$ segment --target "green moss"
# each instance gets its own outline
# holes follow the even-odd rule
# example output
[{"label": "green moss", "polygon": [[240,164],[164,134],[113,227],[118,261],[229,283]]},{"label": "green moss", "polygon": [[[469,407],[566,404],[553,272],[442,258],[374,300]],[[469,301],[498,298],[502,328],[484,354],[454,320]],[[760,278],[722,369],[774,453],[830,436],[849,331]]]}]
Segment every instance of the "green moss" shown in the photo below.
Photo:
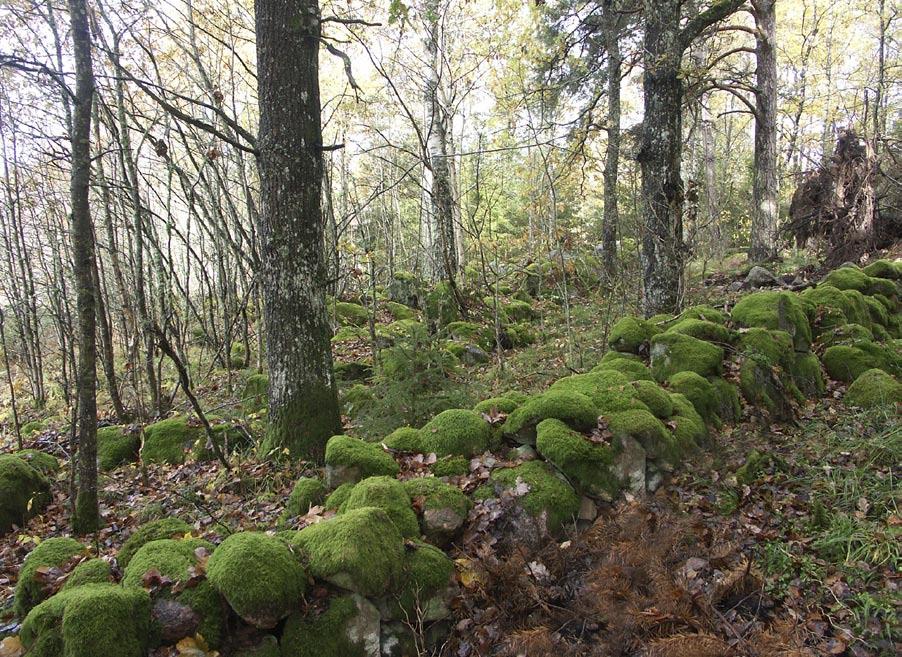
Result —
[{"label": "green moss", "polygon": [[632,385],[636,392],[637,398],[657,417],[661,419],[669,418],[673,412],[673,403],[668,393],[657,384],[651,381],[641,380],[633,381]]},{"label": "green moss", "polygon": [[147,653],[150,630],[151,604],[149,594],[141,588],[126,588],[109,584],[90,584],[61,592],[32,609],[23,623],[20,637],[30,657],[93,657],[112,655],[119,657],[144,657]]},{"label": "green moss", "polygon": [[683,395],[691,402],[696,410],[706,423],[717,423],[719,419],[716,413],[718,402],[714,385],[704,378],[694,372],[685,371],[676,373],[668,379],[668,387],[675,392]]},{"label": "green moss", "polygon": [[696,319],[687,318],[679,321],[666,330],[668,332],[689,335],[698,339],[707,341],[727,344],[732,343],[735,338],[735,333],[722,325],[717,323]]},{"label": "green moss", "polygon": [[286,504],[283,516],[288,518],[305,515],[311,507],[320,504],[324,499],[326,490],[324,485],[319,479],[308,477],[300,477],[295,484]]},{"label": "green moss", "polygon": [[700,320],[724,325],[727,320],[727,315],[722,311],[714,308],[708,305],[696,305],[688,308],[681,313],[678,318],[680,321],[688,319]]},{"label": "green moss", "polygon": [[611,445],[594,443],[581,434],[573,431],[566,424],[555,419],[541,421],[537,427],[537,451],[548,461],[558,468],[581,493],[613,500],[620,490],[620,483],[612,468],[615,456],[615,452]]},{"label": "green moss", "polygon": [[345,342],[351,342],[359,340],[366,340],[369,334],[366,328],[353,326],[341,326],[335,333],[330,340],[334,344]]},{"label": "green moss", "polygon": [[407,306],[393,301],[388,301],[384,304],[387,311],[390,313],[394,320],[407,320],[416,318],[416,313]]},{"label": "green moss", "polygon": [[708,433],[704,423],[699,419],[682,415],[675,415],[670,419],[669,423],[672,427],[672,433],[679,450],[685,453],[693,450],[707,442],[708,437]]},{"label": "green moss", "polygon": [[192,529],[185,521],[175,517],[168,517],[146,523],[135,530],[122,546],[117,555],[118,562],[122,568],[126,568],[134,554],[145,544],[155,540],[171,538],[181,538],[191,533]]},{"label": "green moss", "polygon": [[422,453],[424,450],[422,434],[420,430],[410,427],[400,427],[384,438],[383,442],[387,447],[404,452],[418,452]]},{"label": "green moss", "polygon": [[513,348],[521,348],[531,345],[537,341],[537,335],[535,331],[528,323],[522,323],[507,324],[503,330],[507,335]]},{"label": "green moss", "polygon": [[244,532],[230,535],[216,549],[207,562],[207,576],[212,585],[226,600],[234,611],[246,622],[264,629],[273,627],[299,604],[306,588],[306,578],[304,570],[296,557],[282,541],[262,533],[252,532]]},{"label": "green moss", "polygon": [[199,428],[189,427],[186,417],[172,417],[147,426],[144,430],[144,442],[141,452],[141,459],[146,463],[163,463],[173,465],[180,465],[185,462],[186,452],[193,446],[199,435]]},{"label": "green moss", "polygon": [[479,413],[463,409],[449,409],[438,414],[421,429],[422,442],[425,452],[433,452],[440,456],[454,455],[471,456],[481,453],[489,448],[492,438],[491,427]]},{"label": "green moss", "polygon": [[891,261],[887,259],[881,259],[871,263],[862,269],[868,276],[892,280],[898,280],[902,279],[902,260]]},{"label": "green moss", "polygon": [[419,477],[407,480],[402,484],[411,500],[415,500],[419,502],[418,506],[423,510],[435,510],[448,509],[465,519],[471,506],[469,499],[458,487],[448,484],[434,476],[432,477]]},{"label": "green moss", "polygon": [[248,377],[245,383],[241,396],[242,406],[245,412],[250,413],[256,413],[266,408],[268,403],[268,394],[269,380],[266,374],[255,373]]},{"label": "green moss", "polygon": [[367,507],[377,508],[384,511],[389,517],[403,537],[410,538],[419,536],[419,525],[416,515],[413,510],[411,500],[403,484],[399,481],[391,477],[380,476],[367,478],[359,482],[353,489],[345,502],[341,506],[341,513]]},{"label": "green moss", "polygon": [[484,501],[490,499],[495,498],[496,494],[494,486],[489,484],[484,484],[474,489],[472,496],[475,501]]},{"label": "green moss", "polygon": [[364,326],[369,321],[369,315],[367,309],[360,305],[355,303],[343,302],[336,302],[332,309],[339,324],[343,326]]},{"label": "green moss", "polygon": [[109,562],[103,559],[98,558],[95,558],[84,561],[74,568],[66,579],[65,583],[61,590],[64,591],[89,584],[98,584],[109,583],[113,578],[112,568]]},{"label": "green moss", "polygon": [[651,342],[651,371],[657,381],[665,381],[677,372],[692,371],[702,376],[718,375],[721,371],[724,352],[722,348],[705,341],[686,335],[675,333],[665,332],[654,337]]},{"label": "green moss", "polygon": [[446,477],[463,476],[469,474],[469,458],[458,456],[452,456],[438,459],[430,468],[435,477]]},{"label": "green moss", "polygon": [[867,327],[870,327],[870,313],[867,302],[868,297],[856,290],[845,290],[841,292],[846,298],[849,303],[850,310],[847,316],[851,322],[856,322]]},{"label": "green moss", "polygon": [[479,325],[472,322],[464,321],[456,321],[448,324],[445,329],[450,336],[455,340],[466,342],[479,342],[482,336],[483,328]]},{"label": "green moss", "polygon": [[340,485],[331,493],[326,498],[324,504],[325,509],[335,511],[339,510],[349,497],[356,483],[352,483],[348,482]]},{"label": "green moss", "polygon": [[880,369],[869,369],[858,376],[849,386],[844,400],[847,404],[865,409],[890,404],[902,403],[902,386],[896,378]]},{"label": "green moss", "polygon": [[715,408],[715,412],[720,420],[728,422],[735,422],[740,419],[742,409],[738,390],[737,386],[720,377],[712,377],[708,379],[714,388]]},{"label": "green moss", "polygon": [[830,285],[840,290],[855,289],[861,292],[866,292],[870,283],[870,276],[857,267],[844,266],[831,272],[821,280],[821,285]]},{"label": "green moss", "polygon": [[647,345],[649,341],[658,331],[657,327],[645,320],[632,316],[626,316],[617,321],[611,329],[608,342],[611,349],[618,351],[633,353],[638,353]]},{"label": "green moss", "polygon": [[460,313],[454,293],[449,283],[444,281],[438,283],[427,293],[425,303],[425,313],[427,317],[432,323],[440,326],[444,326],[460,319]]},{"label": "green moss", "polygon": [[43,510],[51,500],[49,481],[37,470],[16,455],[0,454],[0,534],[5,533],[14,525],[22,526],[32,517]]},{"label": "green moss", "polygon": [[529,320],[534,318],[535,314],[531,305],[526,302],[518,300],[514,300],[502,305],[502,312],[510,322],[520,322]]},{"label": "green moss", "polygon": [[47,597],[44,591],[44,584],[38,577],[39,569],[62,568],[74,557],[79,557],[87,554],[87,548],[73,538],[55,537],[46,540],[40,543],[27,555],[19,573],[19,579],[16,587],[14,608],[17,616],[23,618],[30,610]]},{"label": "green moss", "polygon": [[657,418],[648,411],[640,410],[631,410],[612,414],[605,417],[608,428],[616,437],[631,437],[638,441],[652,460],[661,459],[666,462],[673,464],[679,460],[680,450],[675,440],[661,420]]},{"label": "green moss", "polygon": [[579,510],[580,502],[579,498],[570,485],[559,477],[550,466],[540,461],[529,461],[514,467],[497,469],[491,473],[492,480],[505,487],[515,487],[518,479],[529,486],[529,491],[519,499],[524,509],[533,516],[539,518],[544,517],[547,530],[554,535],[567,523],[573,520]]},{"label": "green moss", "polygon": [[97,429],[97,444],[98,464],[101,471],[109,471],[123,464],[136,461],[138,457],[140,446],[140,436],[130,431],[124,426],[110,426]]},{"label": "green moss", "polygon": [[785,331],[792,337],[795,349],[802,351],[807,350],[812,340],[811,328],[802,301],[794,294],[783,291],[763,291],[748,295],[739,300],[732,312],[733,320],[743,327],[754,327]]},{"label": "green moss", "polygon": [[642,362],[642,357],[636,354],[611,350],[608,350],[603,356],[599,362],[599,366],[601,364],[619,360],[627,360],[635,362]]},{"label": "green moss", "polygon": [[15,456],[19,457],[47,478],[58,472],[60,468],[59,461],[53,456],[37,449],[27,449],[15,452]]},{"label": "green moss", "polygon": [[803,354],[796,354],[793,378],[796,384],[802,393],[809,397],[821,397],[825,392],[825,384],[820,361],[813,353],[805,353]]},{"label": "green moss", "polygon": [[743,356],[740,372],[740,388],[747,401],[754,406],[765,409],[777,419],[790,419],[794,414],[793,400],[802,401],[804,397],[794,382],[793,375],[795,369],[796,357],[791,336],[783,331],[754,328],[740,335],[740,350]]},{"label": "green moss", "polygon": [[44,430],[46,424],[44,420],[32,420],[21,425],[20,432],[24,437],[29,437]]},{"label": "green moss", "polygon": [[366,637],[357,631],[349,630],[350,626],[361,612],[359,605],[368,604],[352,595],[344,595],[330,599],[328,607],[321,613],[314,612],[292,614],[286,622],[281,641],[281,657],[369,657],[372,653],[364,643]]},{"label": "green moss", "polygon": [[175,582],[185,582],[190,576],[190,569],[198,564],[198,558],[195,552],[198,548],[203,548],[209,551],[213,551],[213,545],[201,539],[188,538],[180,539],[165,538],[147,542],[138,549],[130,560],[123,572],[123,585],[141,587],[146,573],[154,571],[159,572],[162,577],[168,578]]},{"label": "green moss", "polygon": [[531,444],[535,442],[535,426],[544,419],[553,418],[561,420],[576,430],[586,430],[596,426],[599,413],[598,409],[588,396],[577,392],[551,389],[543,394],[531,398],[510,414],[502,428],[502,432],[508,436],[515,437],[518,441]]},{"label": "green moss", "polygon": [[481,401],[472,408],[475,413],[486,414],[496,411],[502,413],[509,414],[518,408],[521,403],[504,395],[500,397],[494,397]]},{"label": "green moss", "polygon": [[310,574],[340,587],[369,596],[380,596],[399,581],[403,554],[403,538],[387,514],[380,509],[368,507],[346,512],[325,521],[308,526],[297,533],[292,543],[300,551],[308,565]]},{"label": "green moss", "polygon": [[836,326],[821,333],[818,339],[818,346],[830,346],[840,344],[850,344],[860,341],[873,341],[874,337],[873,332],[869,329],[859,324],[850,323]]},{"label": "green moss", "polygon": [[820,284],[816,287],[806,289],[801,293],[800,298],[810,305],[811,311],[807,314],[816,335],[833,327],[845,324],[851,321],[860,321],[860,317],[856,317],[855,308],[848,297],[839,289],[829,285]]},{"label": "green moss", "polygon": [[[871,296],[865,296],[864,299],[872,325],[876,324],[882,327],[886,327],[890,326],[890,318],[888,308],[876,298]],[[871,328],[877,328],[873,326]]]},{"label": "green moss", "polygon": [[230,351],[229,364],[232,369],[240,369],[246,366],[247,358],[247,353],[245,345],[239,342],[234,342],[231,346]]},{"label": "green moss", "polygon": [[766,470],[773,469],[775,470],[785,468],[785,463],[781,459],[770,454],[763,453],[753,449],[748,455],[744,464],[737,470],[735,475],[737,482],[742,485],[749,485],[755,482]]},{"label": "green moss", "polygon": [[344,435],[339,435],[331,437],[326,445],[325,460],[327,467],[327,484],[335,485],[349,481],[357,481],[363,478],[382,475],[395,476],[399,471],[399,467],[395,460],[377,444],[365,442],[361,440]]},{"label": "green moss", "polygon": [[552,384],[548,391],[581,394],[590,399],[595,406],[597,418],[598,412],[611,412],[645,407],[639,400],[636,390],[631,384],[631,377],[615,370],[598,369],[611,365],[611,360],[606,363],[602,363],[590,372],[572,375],[559,379]]},{"label": "green moss", "polygon": [[413,542],[405,551],[400,582],[396,588],[394,599],[389,607],[389,616],[394,619],[408,621],[419,617],[425,623],[438,620],[448,615],[449,611],[441,594],[448,590],[455,570],[453,562],[443,551],[429,544],[421,542]]},{"label": "green moss", "polygon": [[823,365],[832,379],[847,382],[853,381],[866,371],[870,369],[878,368],[893,374],[899,373],[899,358],[890,349],[868,341],[859,341],[851,345],[839,345],[830,347],[823,353]]},{"label": "green moss", "polygon": [[603,361],[592,370],[595,371],[613,371],[621,373],[631,381],[645,380],[652,381],[653,377],[650,370],[644,363],[637,361],[625,359],[615,359],[613,360]]}]

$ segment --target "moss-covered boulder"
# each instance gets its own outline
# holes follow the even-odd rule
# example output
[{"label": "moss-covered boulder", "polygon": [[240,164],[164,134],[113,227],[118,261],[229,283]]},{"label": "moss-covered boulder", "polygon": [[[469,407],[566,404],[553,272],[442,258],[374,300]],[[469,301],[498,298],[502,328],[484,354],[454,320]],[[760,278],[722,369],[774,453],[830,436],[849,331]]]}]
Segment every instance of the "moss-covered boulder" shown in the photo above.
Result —
[{"label": "moss-covered boulder", "polygon": [[301,477],[296,481],[285,507],[283,514],[283,518],[290,518],[305,515],[309,510],[313,506],[321,504],[324,500],[326,493],[326,489],[323,483],[318,479],[310,477]]},{"label": "moss-covered boulder", "polygon": [[685,334],[665,332],[652,338],[650,352],[651,371],[656,381],[665,381],[678,372],[691,371],[703,376],[713,376],[721,373],[724,351],[721,347]]},{"label": "moss-covered boulder", "polygon": [[334,488],[343,483],[355,482],[367,477],[384,475],[389,476],[395,476],[399,471],[399,466],[391,456],[383,450],[379,444],[370,443],[344,435],[338,435],[330,438],[326,445],[325,454],[326,469],[325,474],[326,485],[330,488]]},{"label": "moss-covered boulder", "polygon": [[696,410],[706,423],[716,423],[720,421],[716,414],[717,400],[714,386],[710,381],[692,371],[677,372],[667,380],[668,387],[674,392],[684,395],[693,405]]},{"label": "moss-covered boulder", "polygon": [[407,426],[400,427],[385,437],[382,442],[386,447],[403,452],[423,452],[424,448],[421,430]]},{"label": "moss-covered boulder", "polygon": [[114,580],[112,567],[109,561],[99,558],[92,558],[79,563],[69,574],[61,590],[63,591],[89,584],[99,584],[108,583]]},{"label": "moss-covered boulder", "polygon": [[503,435],[523,444],[534,444],[536,439],[535,426],[544,419],[553,418],[561,420],[576,430],[588,430],[596,425],[599,414],[599,410],[589,397],[578,392],[551,389],[543,394],[532,397],[510,414],[502,428]]},{"label": "moss-covered boulder", "polygon": [[535,313],[530,303],[518,300],[513,300],[502,305],[502,312],[509,322],[520,322],[534,319]]},{"label": "moss-covered boulder", "polygon": [[416,515],[413,510],[411,500],[403,484],[393,477],[379,476],[364,479],[357,484],[341,507],[342,512],[369,507],[379,508],[387,514],[403,537],[410,538],[419,536],[419,525]]},{"label": "moss-covered boulder", "polygon": [[105,584],[90,584],[63,591],[41,603],[29,612],[22,625],[20,638],[30,657],[93,657],[112,655],[119,657],[145,657],[149,646],[151,607],[149,594],[144,589]]},{"label": "moss-covered boulder", "polygon": [[59,471],[60,465],[56,457],[37,449],[25,449],[14,453],[15,455],[23,460],[40,473],[46,477],[51,477]]},{"label": "moss-covered boulder", "polygon": [[134,554],[145,544],[155,540],[183,538],[191,533],[192,527],[184,521],[175,517],[166,517],[146,523],[137,528],[123,544],[118,553],[117,558],[121,567],[126,568]]},{"label": "moss-covered boulder", "polygon": [[[165,614],[154,614],[151,633],[152,643],[173,643],[184,637],[200,633],[211,648],[219,647],[223,638],[226,614],[219,594],[208,579],[199,579],[198,574],[205,570],[202,563],[213,549],[213,545],[206,541],[198,539],[161,539],[146,543],[134,554],[123,574],[123,586],[148,588],[145,581],[148,576],[172,583],[171,587],[162,587],[154,593],[155,607],[165,609],[169,600],[195,613],[188,623],[178,623],[172,626],[165,622]],[[195,580],[191,586],[185,586],[191,579]]]},{"label": "moss-covered boulder", "polygon": [[807,305],[809,309],[808,316],[815,335],[819,335],[829,329],[851,322],[860,323],[867,320],[868,316],[862,317],[847,295],[840,290],[830,285],[821,284],[813,288],[808,288],[801,293],[800,297]]},{"label": "moss-covered boulder", "polygon": [[267,395],[268,397],[269,380],[267,375],[258,373],[254,373],[247,378],[241,395],[242,409],[248,413],[257,413],[266,408],[268,403]]},{"label": "moss-covered boulder", "polygon": [[101,471],[109,471],[124,464],[137,461],[141,444],[140,437],[136,431],[132,431],[126,426],[108,426],[97,429],[97,444],[98,466]]},{"label": "moss-covered boulder", "polygon": [[340,485],[325,498],[324,505],[325,509],[331,511],[338,511],[348,498],[356,483],[347,482]]},{"label": "moss-covered boulder", "polygon": [[659,330],[654,324],[634,316],[628,316],[620,319],[612,326],[608,341],[611,349],[618,351],[638,354],[646,349],[650,340]]},{"label": "moss-covered boulder", "polygon": [[822,284],[831,285],[841,290],[856,290],[864,294],[880,294],[890,298],[899,294],[895,281],[871,276],[857,267],[845,266],[831,272],[822,280]]},{"label": "moss-covered boulder", "polygon": [[434,286],[426,295],[425,300],[425,313],[428,320],[433,324],[439,326],[444,326],[460,319],[460,312],[454,292],[449,283],[445,281],[441,281]]},{"label": "moss-covered boulder", "polygon": [[373,657],[380,654],[380,615],[378,609],[370,602],[359,595],[348,594],[330,598],[325,609],[312,608],[305,614],[298,612],[291,615],[286,622],[281,641],[281,657]]},{"label": "moss-covered boulder", "polygon": [[20,426],[20,432],[22,436],[29,437],[44,430],[47,424],[45,420],[39,419],[26,422]]},{"label": "moss-covered boulder", "polygon": [[673,412],[673,403],[668,392],[652,381],[642,380],[632,381],[632,386],[636,392],[637,399],[643,403],[655,416],[661,419],[669,418]]},{"label": "moss-covered boulder", "polygon": [[893,376],[880,369],[869,369],[858,376],[849,386],[844,399],[845,403],[865,409],[874,407],[902,402],[902,384]]},{"label": "moss-covered boulder", "polygon": [[630,410],[604,416],[607,428],[616,439],[631,438],[635,440],[642,446],[649,458],[660,462],[665,465],[678,463],[681,454],[677,443],[662,421],[646,410]]},{"label": "moss-covered boulder", "polygon": [[144,430],[144,441],[140,455],[143,462],[148,463],[163,463],[173,465],[182,465],[186,459],[186,455],[194,445],[200,434],[200,429],[189,425],[186,417],[173,417],[148,425]]},{"label": "moss-covered boulder", "polygon": [[899,260],[893,261],[886,259],[879,259],[862,268],[862,271],[870,277],[874,277],[892,280],[902,280],[902,261]]},{"label": "moss-covered boulder", "polygon": [[346,302],[336,302],[332,309],[338,323],[342,326],[363,326],[368,323],[369,314],[366,308],[359,304]]},{"label": "moss-covered boulder", "polygon": [[821,332],[817,341],[818,347],[826,347],[843,344],[848,345],[860,341],[874,341],[874,335],[871,329],[856,323],[846,323],[828,329]]},{"label": "moss-covered boulder", "polygon": [[783,331],[754,328],[740,335],[740,350],[743,356],[740,371],[740,388],[745,399],[753,406],[766,409],[768,413],[777,419],[791,419],[795,414],[795,404],[805,399],[793,380],[796,358],[791,336]]},{"label": "moss-covered boulder", "polygon": [[651,371],[643,362],[629,359],[615,359],[613,360],[603,361],[593,369],[593,372],[606,371],[612,371],[617,372],[625,376],[629,381],[637,381],[642,380],[653,381],[653,377]]},{"label": "moss-covered boulder", "polygon": [[677,321],[682,321],[687,319],[700,320],[708,322],[713,322],[721,325],[725,324],[728,318],[726,313],[709,305],[702,304],[689,307],[682,312],[677,319]]},{"label": "moss-covered boulder", "polygon": [[523,482],[529,490],[517,498],[523,509],[541,522],[546,531],[556,535],[566,523],[573,521],[579,510],[581,500],[572,487],[557,474],[552,467],[541,461],[530,461],[513,467],[497,469],[491,475],[492,480],[503,487],[512,488]]},{"label": "moss-covered boulder", "polygon": [[554,419],[547,419],[537,425],[537,449],[544,459],[552,464],[572,482],[579,492],[610,500],[619,492],[621,483],[614,471],[615,450],[610,443],[601,441],[595,442],[583,435],[574,431],[561,421]]},{"label": "moss-covered boulder", "polygon": [[471,506],[470,500],[458,487],[446,483],[435,477],[420,477],[404,481],[403,486],[414,506],[420,513],[420,530],[428,542],[440,546],[445,546],[456,536],[463,526]]},{"label": "moss-covered boulder", "polygon": [[499,413],[510,414],[520,406],[521,402],[506,396],[491,397],[478,403],[473,407],[473,411],[480,414],[484,414]]},{"label": "moss-covered boulder", "polygon": [[245,622],[263,629],[271,628],[297,608],[306,588],[306,575],[298,559],[284,543],[276,538],[258,532],[242,532],[230,536],[217,547],[207,564],[207,577],[217,591],[224,597],[231,607]]},{"label": "moss-covered boulder", "polygon": [[735,339],[735,333],[719,323],[699,319],[687,318],[679,321],[668,328],[666,332],[685,334],[705,341],[729,344]]},{"label": "moss-covered boulder", "polygon": [[820,360],[814,354],[810,353],[797,353],[795,356],[795,365],[793,373],[793,379],[802,394],[809,398],[822,396],[825,392],[825,383]]},{"label": "moss-covered boulder", "polygon": [[467,475],[470,470],[470,461],[467,457],[453,456],[438,459],[429,467],[435,477],[444,478],[462,476]]},{"label": "moss-covered boulder", "polygon": [[801,351],[807,350],[812,340],[811,327],[802,301],[797,295],[783,291],[763,291],[748,295],[739,300],[732,311],[732,318],[739,326],[749,328],[753,327],[784,331],[791,336],[796,350]]},{"label": "moss-covered boulder", "polygon": [[825,368],[832,379],[851,383],[867,370],[877,368],[895,375],[899,373],[900,365],[900,357],[892,348],[868,341],[861,340],[849,345],[840,345],[832,346],[825,350],[822,360]]},{"label": "moss-covered boulder", "polygon": [[405,548],[404,559],[399,583],[391,593],[379,603],[383,619],[409,622],[410,618],[422,623],[431,623],[448,617],[451,613],[449,605],[458,587],[452,582],[455,569],[452,561],[443,551],[429,544],[420,542],[411,542]]},{"label": "moss-covered boulder", "polygon": [[45,582],[42,576],[52,569],[57,569],[62,573],[67,565],[73,561],[87,556],[87,548],[79,542],[70,538],[57,537],[47,539],[38,544],[27,556],[19,572],[19,577],[16,587],[15,604],[14,608],[17,615],[22,618],[34,607],[46,598],[45,587]]},{"label": "moss-covered boulder", "polygon": [[480,413],[464,409],[449,409],[438,414],[421,429],[422,443],[425,452],[433,452],[439,456],[457,455],[470,456],[481,453],[489,448],[492,438],[491,427]]},{"label": "moss-covered boulder", "polygon": [[14,525],[22,527],[30,518],[39,513],[48,505],[51,499],[49,480],[36,469],[16,455],[0,455],[0,534],[5,533]]},{"label": "moss-covered boulder", "polygon": [[713,387],[714,393],[714,412],[719,419],[726,422],[735,422],[740,419],[742,411],[739,392],[737,386],[720,377],[710,377],[708,380]]},{"label": "moss-covered boulder", "polygon": [[387,310],[394,320],[411,320],[416,319],[416,313],[409,307],[403,304],[392,301],[386,301],[384,304],[385,309]]},{"label": "moss-covered boulder", "polygon": [[388,515],[381,509],[366,507],[345,512],[328,520],[307,526],[296,534],[291,543],[301,553],[311,575],[341,588],[368,596],[381,596],[399,581],[402,564],[404,541],[399,531]]},{"label": "moss-covered boulder", "polygon": [[415,308],[421,305],[423,290],[425,286],[423,282],[410,272],[399,271],[394,273],[393,277],[386,289],[386,294],[391,301],[399,303],[409,307]]},{"label": "moss-covered boulder", "polygon": [[[613,361],[609,360],[601,363],[590,372],[571,375],[557,380],[549,387],[549,392],[577,393],[589,398],[595,407],[596,414],[647,407],[639,400],[637,390],[632,384],[633,378],[621,372],[614,370],[602,369],[618,362],[627,363],[633,363],[628,360],[621,360]],[[577,427],[581,430],[589,427]]]}]

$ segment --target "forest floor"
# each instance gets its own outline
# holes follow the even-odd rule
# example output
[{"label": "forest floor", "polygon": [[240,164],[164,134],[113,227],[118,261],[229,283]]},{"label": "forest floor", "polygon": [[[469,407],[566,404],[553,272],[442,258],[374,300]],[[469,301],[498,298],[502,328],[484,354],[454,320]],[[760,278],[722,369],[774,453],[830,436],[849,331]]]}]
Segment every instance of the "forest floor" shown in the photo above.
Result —
[{"label": "forest floor", "polygon": [[[743,422],[712,433],[711,443],[650,497],[625,499],[601,509],[597,520],[574,527],[569,536],[528,559],[482,551],[465,540],[451,552],[459,567],[463,594],[456,600],[453,633],[440,654],[461,657],[499,655],[617,656],[844,655],[855,657],[895,655],[902,644],[900,578],[902,515],[898,508],[902,455],[902,422],[890,411],[853,412],[841,404],[842,387],[832,387],[827,397],[802,405],[794,425],[770,425],[746,411]],[[169,466],[125,467],[101,476],[101,511],[107,525],[94,539],[96,554],[112,557],[136,526],[156,518],[178,515],[194,525],[194,534],[216,541],[239,529],[274,529],[294,483],[306,470],[305,464],[278,463],[246,456],[228,473],[215,462]],[[569,333],[560,306],[546,306],[536,345],[509,353],[503,373],[492,363],[467,369],[463,375],[479,399],[512,387],[529,392],[584,365],[589,370],[605,350],[608,326],[629,308],[614,308],[599,298],[582,298],[571,307]],[[66,469],[54,485],[54,503],[22,532],[0,536],[0,636],[16,629],[9,610],[20,564],[38,541],[69,532]],[[696,303],[726,299],[730,272],[722,269],[694,291]],[[52,450],[64,437],[50,429],[33,437],[29,446]],[[206,396],[219,399],[223,391],[210,389]]]}]

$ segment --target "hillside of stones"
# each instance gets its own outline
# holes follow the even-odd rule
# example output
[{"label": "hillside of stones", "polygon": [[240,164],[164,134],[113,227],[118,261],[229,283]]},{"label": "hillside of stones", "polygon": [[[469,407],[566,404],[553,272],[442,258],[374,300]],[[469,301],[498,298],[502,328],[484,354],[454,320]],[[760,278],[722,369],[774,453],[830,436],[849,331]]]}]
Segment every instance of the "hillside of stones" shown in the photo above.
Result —
[{"label": "hillside of stones", "polygon": [[[227,471],[214,462],[210,443],[195,419],[181,413],[144,426],[106,426],[99,431],[99,464],[110,492],[105,517],[114,525],[91,544],[66,537],[60,513],[65,504],[69,470],[53,445],[60,434],[41,420],[25,428],[31,448],[0,455],[0,534],[22,562],[3,564],[0,582],[12,596],[0,597],[0,654],[51,657],[177,655],[370,657],[439,654],[489,654],[468,651],[465,597],[489,575],[478,564],[516,556],[528,562],[551,542],[569,541],[589,530],[599,513],[625,497],[635,500],[664,487],[702,451],[717,450],[718,432],[746,417],[758,418],[762,426],[794,421],[801,403],[834,392],[849,409],[890,408],[902,401],[902,261],[878,260],[862,268],[848,264],[800,286],[773,277],[750,275],[735,303],[694,305],[677,316],[625,316],[605,328],[607,351],[582,371],[557,378],[541,390],[511,388],[466,408],[447,408],[420,424],[377,435],[363,422],[328,441],[323,468],[281,464],[259,444],[265,422],[265,374],[244,374],[240,408],[214,415],[214,429],[234,468]],[[483,313],[461,317],[453,288],[426,289],[402,275],[384,293],[378,323],[371,324],[367,307],[350,299],[331,303],[340,327],[334,339],[346,407],[373,405],[375,388],[364,383],[373,375],[389,380],[408,371],[410,340],[428,342],[440,369],[479,365],[536,339],[534,324],[542,288],[528,271],[519,288],[482,300]],[[195,492],[193,518],[182,517],[163,501],[139,523],[132,518],[120,524],[109,510],[135,503],[152,488],[179,485],[202,478],[212,499]],[[252,518],[253,531],[242,531],[213,511],[215,496],[227,495]],[[264,478],[287,495],[262,496],[248,482]],[[238,348],[232,358],[245,364],[248,355]],[[374,368],[373,344],[382,346]]]}]

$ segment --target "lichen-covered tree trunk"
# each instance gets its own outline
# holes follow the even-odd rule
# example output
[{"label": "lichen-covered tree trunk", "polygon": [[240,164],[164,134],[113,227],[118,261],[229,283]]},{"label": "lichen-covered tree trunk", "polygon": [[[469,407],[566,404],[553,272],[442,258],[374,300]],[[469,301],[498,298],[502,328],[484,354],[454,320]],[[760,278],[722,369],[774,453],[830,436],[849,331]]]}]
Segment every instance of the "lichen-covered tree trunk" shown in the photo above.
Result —
[{"label": "lichen-covered tree trunk", "polygon": [[262,282],[269,382],[269,426],[266,443],[269,448],[287,448],[294,458],[322,459],[325,442],[340,426],[330,341],[331,333],[324,293],[326,284],[321,197],[323,171],[318,59],[320,20],[318,0],[257,0],[255,8],[256,20],[260,122],[257,146],[261,181],[260,235],[262,262]]},{"label": "lichen-covered tree trunk", "polygon": [[607,139],[604,172],[604,202],[602,226],[603,266],[608,279],[612,280],[616,272],[616,238],[619,222],[619,208],[617,194],[617,184],[619,169],[621,108],[620,93],[622,58],[619,42],[621,21],[618,4],[615,0],[605,0],[602,5],[606,49],[607,53]]},{"label": "lichen-covered tree trunk", "polygon": [[680,0],[645,0],[646,28],[645,34],[644,116],[638,157],[642,176],[642,211],[645,227],[641,256],[644,282],[643,305],[646,316],[677,310],[681,302],[683,281],[683,248],[682,229],[683,188],[680,165],[682,138],[682,116],[683,86],[678,74],[683,50],[680,43]]},{"label": "lichen-covered tree trunk", "polygon": [[96,531],[100,523],[97,496],[97,454],[96,361],[94,259],[94,240],[89,201],[90,167],[90,130],[94,81],[91,54],[91,39],[85,0],[69,0],[76,79],[73,120],[71,130],[71,170],[70,189],[73,266],[76,283],[79,347],[77,385],[78,409],[77,425],[78,445],[78,485],[72,529],[80,535]]},{"label": "lichen-covered tree trunk", "polygon": [[757,78],[754,146],[753,205],[749,257],[752,262],[772,261],[777,255],[777,234],[779,203],[778,157],[777,142],[777,102],[776,23],[775,0],[758,0],[754,3],[758,34],[756,40]]}]

